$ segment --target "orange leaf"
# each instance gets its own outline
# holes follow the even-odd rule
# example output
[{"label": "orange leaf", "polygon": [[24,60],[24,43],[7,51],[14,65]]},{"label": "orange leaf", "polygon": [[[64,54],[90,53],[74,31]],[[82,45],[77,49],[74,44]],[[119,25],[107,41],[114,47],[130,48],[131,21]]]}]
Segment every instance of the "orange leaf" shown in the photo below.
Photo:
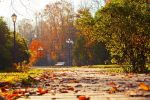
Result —
[{"label": "orange leaf", "polygon": [[117,87],[113,87],[107,92],[111,94],[117,92],[118,91]]},{"label": "orange leaf", "polygon": [[79,95],[79,100],[90,100],[90,97],[87,97],[83,95],[81,95],[80,97]]},{"label": "orange leaf", "polygon": [[38,91],[42,91],[43,90],[40,86],[38,89]]},{"label": "orange leaf", "polygon": [[48,93],[48,90],[45,90],[40,87],[39,87],[37,92],[39,92],[39,94],[43,94]]},{"label": "orange leaf", "polygon": [[150,88],[149,86],[144,83],[140,83],[139,85],[141,89],[145,90],[146,91],[150,90],[149,88]]}]

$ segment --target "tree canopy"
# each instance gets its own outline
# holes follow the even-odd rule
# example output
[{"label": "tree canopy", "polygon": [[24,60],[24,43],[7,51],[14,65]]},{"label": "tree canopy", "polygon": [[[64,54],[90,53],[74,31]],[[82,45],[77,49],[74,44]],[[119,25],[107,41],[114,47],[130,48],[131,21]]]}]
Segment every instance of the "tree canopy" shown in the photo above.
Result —
[{"label": "tree canopy", "polygon": [[11,54],[12,51],[11,46],[12,48],[10,37],[11,39],[10,35],[9,30],[6,24],[3,20],[3,18],[0,18],[0,69],[4,66],[6,66],[10,64],[7,62],[11,62],[12,60],[12,55],[11,57],[12,52]]},{"label": "tree canopy", "polygon": [[98,10],[96,14],[95,19],[94,31],[92,37],[96,40],[104,42],[109,50],[110,50],[112,57],[118,58],[115,60],[119,63],[125,63],[130,64],[132,65],[130,69],[130,71],[137,72],[144,72],[146,68],[145,65],[148,57],[150,53],[150,14],[147,10],[147,6],[146,5],[145,0],[112,0],[112,2],[108,3],[106,6],[101,9]]},{"label": "tree canopy", "polygon": [[95,42],[106,44],[105,45],[108,51],[110,51],[112,60],[113,63],[124,64],[129,64],[128,71],[137,72],[145,72],[147,68],[146,67],[146,63],[148,62],[150,54],[150,14],[147,7],[146,2],[145,0],[111,0],[103,7],[99,9],[96,13],[94,17],[92,15],[89,11],[88,9],[81,9],[78,14],[78,17],[76,21],[76,26],[79,31],[80,29],[80,32],[86,39],[89,45]]},{"label": "tree canopy", "polygon": [[95,20],[91,13],[90,12],[88,8],[83,8],[79,10],[77,15],[78,17],[75,23],[76,28],[79,30],[77,39],[74,45],[74,51],[73,49],[74,56],[73,54],[74,59],[74,63],[77,65],[92,65],[101,64],[105,64],[105,62],[109,60],[109,53],[106,49],[106,47],[104,43],[100,41],[96,41],[94,40],[92,35],[94,31]]}]

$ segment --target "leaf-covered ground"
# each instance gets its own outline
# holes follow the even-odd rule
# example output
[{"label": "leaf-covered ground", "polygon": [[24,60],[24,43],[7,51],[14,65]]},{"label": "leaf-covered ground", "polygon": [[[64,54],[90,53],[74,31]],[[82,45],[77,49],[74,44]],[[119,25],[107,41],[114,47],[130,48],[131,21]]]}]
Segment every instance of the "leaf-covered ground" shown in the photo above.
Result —
[{"label": "leaf-covered ground", "polygon": [[[9,82],[0,82],[1,92],[1,96],[7,100],[11,100],[19,98],[19,100],[24,100],[24,98],[30,97],[27,99],[36,100],[37,95],[38,96],[42,96],[40,97],[42,98],[37,100],[48,100],[45,98],[51,98],[51,100],[81,100],[89,100],[89,98],[91,98],[90,100],[99,100],[98,97],[106,97],[110,96],[115,97],[124,97],[124,98],[128,97],[132,97],[132,98],[136,97],[140,98],[140,97],[144,97],[149,98],[150,96],[150,74],[131,74],[133,73],[128,74],[122,73],[118,73],[103,71],[101,69],[95,68],[65,68],[59,68],[57,69],[48,69],[38,75],[34,75],[28,74],[28,78],[23,79],[19,81],[14,84]],[[87,98],[88,99],[83,99],[83,98]],[[137,100],[137,98],[136,99],[133,100]]]}]

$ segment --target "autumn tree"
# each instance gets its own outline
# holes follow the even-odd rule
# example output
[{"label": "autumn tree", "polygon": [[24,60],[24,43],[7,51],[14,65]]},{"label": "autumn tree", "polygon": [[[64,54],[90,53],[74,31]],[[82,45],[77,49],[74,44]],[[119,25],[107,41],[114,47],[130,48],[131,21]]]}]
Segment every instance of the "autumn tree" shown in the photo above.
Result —
[{"label": "autumn tree", "polygon": [[44,51],[44,47],[42,43],[39,39],[35,38],[37,39],[33,39],[30,44],[29,47],[30,53],[31,51],[30,64],[32,65],[36,65],[37,62],[42,58],[43,58],[44,54],[45,54]]},{"label": "autumn tree", "polygon": [[34,27],[29,19],[22,19],[19,23],[18,27],[20,35],[21,33],[22,35],[22,36],[26,38],[29,43],[32,39],[34,35],[35,31],[35,27]]},{"label": "autumn tree", "polygon": [[55,61],[53,62],[60,61],[66,61],[67,57],[66,59],[67,48],[66,41],[68,38],[74,39],[75,37],[75,29],[73,25],[74,18],[74,14],[72,6],[70,3],[63,0],[53,3],[47,4],[43,12],[41,12],[39,16],[41,17],[39,22],[38,29],[39,29],[41,33],[40,38],[42,41],[43,46],[44,44],[44,49],[45,49],[47,54],[46,55],[50,56],[51,61]]},{"label": "autumn tree", "polygon": [[146,65],[147,59],[150,53],[150,14],[147,10],[147,6],[146,5],[145,0],[111,0],[113,1],[109,3],[104,7],[102,8],[96,13],[95,22],[94,28],[95,30],[92,35],[96,40],[101,41],[106,43],[107,49],[111,51],[111,53],[112,57],[116,56],[116,61],[119,63],[125,63],[131,65],[128,69],[128,71],[135,72],[144,72],[147,70]]}]

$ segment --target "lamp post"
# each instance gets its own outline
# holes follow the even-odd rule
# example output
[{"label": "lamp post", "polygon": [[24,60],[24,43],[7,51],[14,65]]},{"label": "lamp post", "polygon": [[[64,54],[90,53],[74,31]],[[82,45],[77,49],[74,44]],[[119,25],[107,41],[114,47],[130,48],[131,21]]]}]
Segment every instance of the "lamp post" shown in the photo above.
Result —
[{"label": "lamp post", "polygon": [[146,1],[148,9],[150,12],[150,0],[148,0]]},{"label": "lamp post", "polygon": [[14,52],[13,51],[14,54],[13,59],[15,63],[16,61],[16,51],[15,53],[16,47],[16,29],[15,25],[16,23],[17,15],[15,13],[11,16],[12,18],[12,19],[14,26],[14,32],[13,33],[14,37],[13,41],[14,43],[14,50],[13,48]]},{"label": "lamp post", "polygon": [[68,41],[67,39],[66,42],[68,45],[69,50],[68,55],[68,66],[71,66],[72,65],[71,61],[72,63],[71,54],[71,46],[73,43],[73,39],[72,41],[69,37]]},{"label": "lamp post", "polygon": [[44,49],[41,47],[39,47],[38,50],[38,56],[39,62],[38,60],[40,66],[41,64],[41,56]]}]

